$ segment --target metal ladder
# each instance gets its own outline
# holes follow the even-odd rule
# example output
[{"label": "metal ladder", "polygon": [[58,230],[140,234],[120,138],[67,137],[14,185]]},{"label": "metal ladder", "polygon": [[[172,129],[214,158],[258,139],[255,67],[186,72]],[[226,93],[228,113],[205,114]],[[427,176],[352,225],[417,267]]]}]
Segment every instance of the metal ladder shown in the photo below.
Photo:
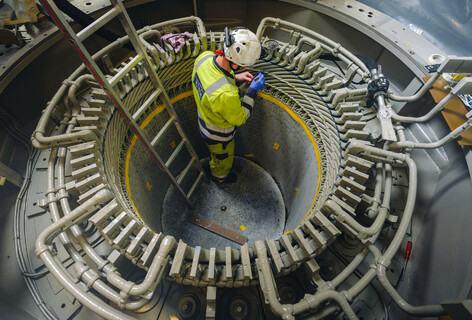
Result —
[{"label": "metal ladder", "polygon": [[[62,12],[58,9],[53,0],[40,0],[53,19],[77,52],[86,66],[105,91],[111,101],[130,125],[136,135],[147,149],[174,186],[184,198],[187,204],[192,207],[190,198],[204,175],[204,172],[195,151],[189,142],[180,125],[175,111],[169,98],[138,35],[121,0],[111,0],[113,8],[76,34]],[[116,17],[117,15],[137,54],[119,72],[109,79],[104,75],[82,42],[99,29]],[[113,87],[141,61],[154,85],[156,90],[132,116],[129,112]],[[157,98],[160,94],[163,97],[165,108],[169,114],[170,118],[167,122],[152,140],[148,139],[136,121]],[[155,146],[164,133],[173,123],[182,139],[168,160],[164,161],[155,150]],[[173,176],[169,168],[172,163],[185,145],[191,157],[190,161],[177,177]],[[198,176],[188,192],[184,191],[181,184],[192,165],[195,165],[199,172]]]}]

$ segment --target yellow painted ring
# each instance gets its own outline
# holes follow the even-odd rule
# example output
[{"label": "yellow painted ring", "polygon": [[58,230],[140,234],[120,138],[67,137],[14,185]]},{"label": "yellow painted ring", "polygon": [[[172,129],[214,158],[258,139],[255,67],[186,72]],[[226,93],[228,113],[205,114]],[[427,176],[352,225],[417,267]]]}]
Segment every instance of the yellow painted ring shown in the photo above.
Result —
[{"label": "yellow painted ring", "polygon": [[[317,159],[320,159],[319,150],[311,132],[302,119],[283,103],[269,95],[259,92],[258,96],[275,104],[284,110],[301,126],[309,138],[315,151]],[[125,179],[126,189],[128,193],[128,196],[135,211],[143,222],[144,222],[137,209],[131,196],[129,180],[129,166],[132,150],[137,140],[137,136],[133,136],[130,146],[127,152],[125,164]],[[153,118],[165,109],[165,105],[160,105],[147,117],[139,128],[144,129],[148,125]],[[314,198],[309,210],[305,215],[303,219],[305,219],[308,214],[311,210],[316,199],[321,181],[321,165],[319,161],[317,162],[318,168],[318,180]],[[188,91],[173,98],[171,101],[173,103],[193,95],[193,91]]]}]

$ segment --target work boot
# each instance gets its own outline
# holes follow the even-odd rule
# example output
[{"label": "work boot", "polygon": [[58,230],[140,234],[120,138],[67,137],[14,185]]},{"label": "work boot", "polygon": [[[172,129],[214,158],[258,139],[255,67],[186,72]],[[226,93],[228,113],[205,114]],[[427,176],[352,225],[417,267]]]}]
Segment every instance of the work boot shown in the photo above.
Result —
[{"label": "work boot", "polygon": [[235,183],[237,180],[237,174],[232,171],[226,176],[226,177],[222,179],[214,177],[214,176],[211,177],[212,179],[220,184],[225,183]]}]

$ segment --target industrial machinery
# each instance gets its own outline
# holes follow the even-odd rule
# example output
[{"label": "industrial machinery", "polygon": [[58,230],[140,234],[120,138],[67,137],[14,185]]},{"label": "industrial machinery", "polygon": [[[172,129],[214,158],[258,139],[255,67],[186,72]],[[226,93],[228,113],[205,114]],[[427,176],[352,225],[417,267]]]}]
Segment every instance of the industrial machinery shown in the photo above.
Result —
[{"label": "industrial machinery", "polygon": [[[0,114],[1,126],[0,173],[3,235],[2,288],[2,317],[8,319],[413,319],[418,318],[471,319],[470,235],[472,114],[472,59],[458,50],[446,53],[405,25],[358,1],[313,1],[297,0],[244,2],[92,0],[88,2],[41,0],[38,13],[31,11],[26,25],[3,29],[10,44],[2,47],[3,63],[0,78]],[[253,116],[237,130],[235,168],[240,176],[235,184],[220,185],[206,178],[203,167],[209,153],[199,134],[191,77],[194,61],[201,52],[223,48],[224,27],[249,26],[262,42],[262,57],[247,71],[265,73],[266,85],[255,100]],[[28,18],[20,7],[11,6],[8,23],[19,17]],[[164,40],[170,35],[178,38],[177,44]]]}]

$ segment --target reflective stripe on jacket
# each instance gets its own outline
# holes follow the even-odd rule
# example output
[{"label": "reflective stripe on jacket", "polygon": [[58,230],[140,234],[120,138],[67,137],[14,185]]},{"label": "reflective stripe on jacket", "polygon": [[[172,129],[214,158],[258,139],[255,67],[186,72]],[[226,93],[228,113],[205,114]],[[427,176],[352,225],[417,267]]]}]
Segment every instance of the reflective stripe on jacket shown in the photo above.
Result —
[{"label": "reflective stripe on jacket", "polygon": [[251,114],[255,97],[258,93],[250,88],[242,98],[242,93],[236,85],[233,72],[228,72],[216,63],[216,55],[209,51],[203,53],[196,59],[192,75],[192,83],[194,96],[197,104],[200,133],[205,140],[210,143],[227,143],[233,139],[236,129],[235,127],[244,124]]}]

